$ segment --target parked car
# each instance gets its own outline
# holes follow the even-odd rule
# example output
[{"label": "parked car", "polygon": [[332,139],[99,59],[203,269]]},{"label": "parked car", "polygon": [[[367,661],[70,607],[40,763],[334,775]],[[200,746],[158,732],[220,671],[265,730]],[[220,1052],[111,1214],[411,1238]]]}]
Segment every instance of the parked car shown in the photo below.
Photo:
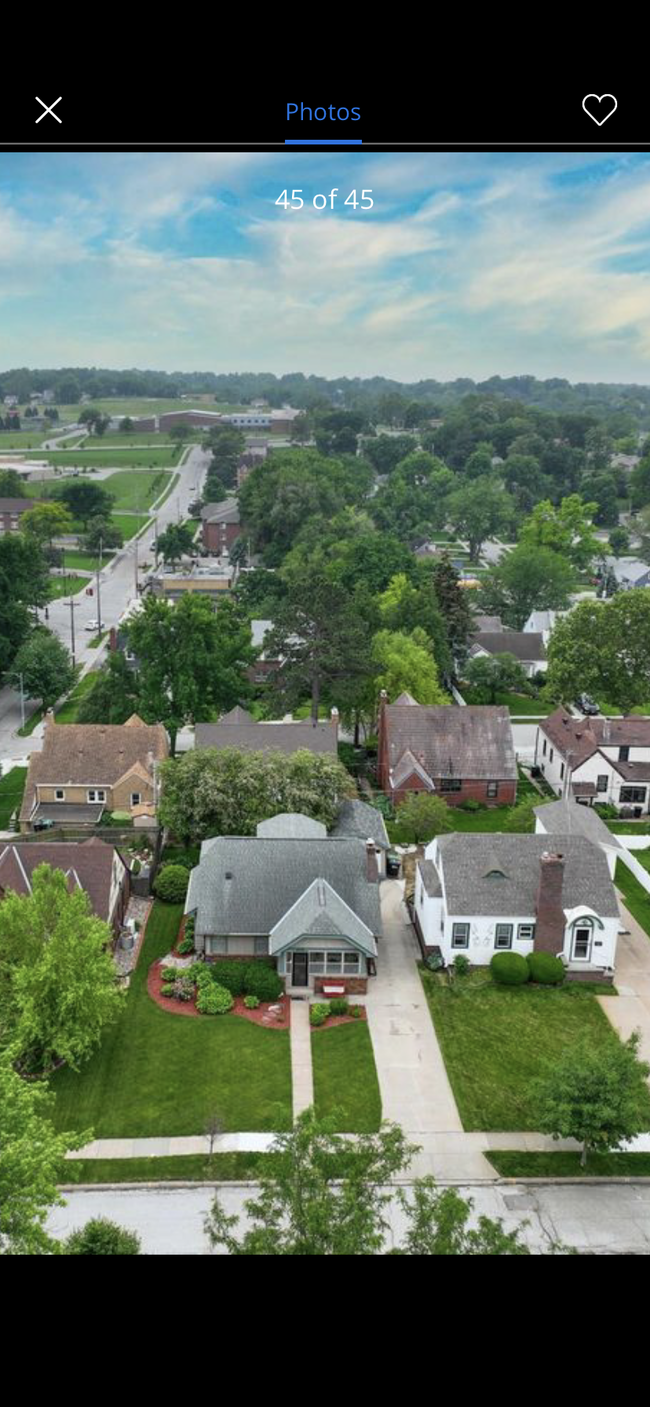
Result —
[{"label": "parked car", "polygon": [[91,631],[94,633],[103,630],[104,626],[98,619],[92,618],[85,624],[84,629],[86,631]]},{"label": "parked car", "polygon": [[597,716],[600,712],[600,708],[586,693],[582,693],[575,699],[575,706],[584,714],[588,716]]},{"label": "parked car", "polygon": [[387,851],[386,868],[387,877],[399,877],[401,862],[400,856],[394,851]]},{"label": "parked car", "polygon": [[44,831],[54,828],[55,822],[53,819],[43,818],[39,820],[37,819],[33,824],[33,832],[39,832]]}]

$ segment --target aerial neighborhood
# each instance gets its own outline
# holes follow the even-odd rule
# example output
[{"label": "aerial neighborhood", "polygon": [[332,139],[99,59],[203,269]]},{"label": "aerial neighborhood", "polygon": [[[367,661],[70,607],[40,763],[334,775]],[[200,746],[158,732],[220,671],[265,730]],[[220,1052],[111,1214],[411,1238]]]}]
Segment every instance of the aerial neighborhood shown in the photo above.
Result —
[{"label": "aerial neighborhood", "polygon": [[[203,1255],[212,1280],[225,1256],[464,1256],[548,1256],[650,1254],[650,168],[641,145],[615,146],[627,104],[610,93],[574,99],[586,146],[378,146],[356,108],[287,103],[287,138],[264,145],[77,145],[66,91],[33,115],[32,143],[0,147],[0,1256]],[[159,109],[131,83],[151,121]]]}]

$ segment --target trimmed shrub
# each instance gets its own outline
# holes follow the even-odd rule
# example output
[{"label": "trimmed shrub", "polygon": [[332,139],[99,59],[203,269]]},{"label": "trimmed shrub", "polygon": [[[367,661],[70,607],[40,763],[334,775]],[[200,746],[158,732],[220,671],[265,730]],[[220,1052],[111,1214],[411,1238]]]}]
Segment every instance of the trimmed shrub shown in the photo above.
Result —
[{"label": "trimmed shrub", "polygon": [[466,812],[471,812],[469,813],[477,812],[484,809],[481,803],[477,800],[473,798],[468,798],[460,804],[460,809]]},{"label": "trimmed shrub", "polygon": [[454,957],[453,966],[454,974],[459,978],[463,978],[469,974],[470,968],[470,963],[468,959],[464,954],[459,953]]},{"label": "trimmed shrub", "polygon": [[349,1004],[346,998],[335,998],[329,1001],[330,1013],[333,1016],[343,1016],[349,1014]]},{"label": "trimmed shrub", "polygon": [[180,1001],[185,1002],[192,1000],[195,993],[195,986],[191,979],[184,976],[179,976],[173,985],[173,992],[174,998]]},{"label": "trimmed shrub", "polygon": [[565,968],[560,958],[544,951],[530,952],[526,959],[531,981],[544,985],[556,985],[562,982],[565,976]]},{"label": "trimmed shrub", "polygon": [[140,1255],[140,1237],[105,1218],[94,1218],[86,1223],[84,1227],[72,1233],[63,1244],[63,1255]]},{"label": "trimmed shrub", "polygon": [[197,961],[190,966],[186,971],[186,976],[190,977],[197,985],[206,978],[210,979],[209,966],[205,962]]},{"label": "trimmed shrub", "polygon": [[323,1003],[315,1003],[310,1006],[310,1024],[315,1027],[322,1026],[327,1018],[330,1014],[330,1003],[325,1002]]},{"label": "trimmed shrub", "polygon": [[522,985],[529,980],[529,968],[526,960],[522,955],[512,952],[495,953],[491,960],[490,965],[493,980],[500,985]]},{"label": "trimmed shrub", "polygon": [[427,968],[432,971],[437,971],[444,967],[444,960],[441,952],[439,950],[428,955],[425,960]]},{"label": "trimmed shrub", "polygon": [[249,1010],[256,1010],[260,1005],[260,999],[256,996],[251,994],[244,997],[244,1006]]},{"label": "trimmed shrub", "polygon": [[244,990],[249,994],[257,996],[260,1001],[266,1001],[270,1002],[277,1001],[283,992],[283,984],[276,971],[263,963],[252,963],[244,966]]},{"label": "trimmed shrub", "polygon": [[193,938],[195,933],[195,914],[190,914],[185,918],[184,933],[184,937],[189,938]]},{"label": "trimmed shrub", "polygon": [[350,1005],[348,1013],[351,1017],[355,1018],[359,1018],[362,1016],[363,1008],[358,1005]]},{"label": "trimmed shrub", "polygon": [[180,955],[187,955],[194,951],[194,938],[191,936],[187,937],[184,937],[178,946],[177,950]]},{"label": "trimmed shrub", "polygon": [[246,963],[224,959],[208,966],[212,979],[227,989],[233,997],[243,996],[247,989],[245,979],[246,973],[248,969]]},{"label": "trimmed shrub", "polygon": [[169,864],[160,870],[154,882],[153,889],[156,897],[164,902],[176,904],[181,903],[185,899],[189,882],[189,871],[183,865],[175,864]]},{"label": "trimmed shrub", "polygon": [[162,983],[161,990],[161,994],[166,997],[172,998],[175,994],[175,983],[173,982]]},{"label": "trimmed shrub", "polygon": [[234,1000],[230,992],[224,987],[214,982],[200,984],[197,997],[197,1009],[202,1014],[225,1014],[233,1008]]},{"label": "trimmed shrub", "polygon": [[619,819],[619,813],[616,807],[610,803],[596,803],[594,809],[601,818],[606,821]]},{"label": "trimmed shrub", "polygon": [[161,974],[162,980],[165,983],[174,982],[180,973],[178,968],[170,966],[162,968]]}]

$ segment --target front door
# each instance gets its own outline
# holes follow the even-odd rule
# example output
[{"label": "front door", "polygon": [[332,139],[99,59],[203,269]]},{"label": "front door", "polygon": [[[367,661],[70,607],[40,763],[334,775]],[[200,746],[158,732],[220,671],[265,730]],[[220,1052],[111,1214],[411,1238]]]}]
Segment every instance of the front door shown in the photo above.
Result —
[{"label": "front door", "polygon": [[307,953],[301,953],[297,952],[293,954],[293,972],[292,985],[295,987],[308,987],[308,957]]}]

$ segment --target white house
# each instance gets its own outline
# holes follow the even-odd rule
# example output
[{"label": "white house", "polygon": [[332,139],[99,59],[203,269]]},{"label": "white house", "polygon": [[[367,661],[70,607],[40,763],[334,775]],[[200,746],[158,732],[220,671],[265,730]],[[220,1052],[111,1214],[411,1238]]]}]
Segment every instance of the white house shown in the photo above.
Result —
[{"label": "white house", "polygon": [[600,717],[575,718],[560,707],[538,726],[534,761],[559,796],[574,798],[590,806],[596,801],[611,804],[621,811],[629,809],[631,816],[640,816],[648,812],[650,787],[650,719],[633,716],[614,719]]},{"label": "white house", "polygon": [[620,918],[606,855],[585,836],[512,834],[456,834],[437,837],[427,848],[416,872],[413,917],[425,953],[438,948],[446,965],[462,952],[474,966],[488,965],[496,951],[513,951],[525,956],[539,949],[560,957],[571,975],[603,976],[613,971]]},{"label": "white house", "polygon": [[469,653],[470,657],[491,656],[507,653],[515,657],[529,678],[540,672],[545,672],[547,668],[547,659],[544,639],[541,632],[536,633],[503,629],[496,631],[479,631],[473,635]]},{"label": "white house", "polygon": [[530,614],[523,627],[524,633],[536,634],[541,635],[545,647],[547,646],[559,615],[565,613],[560,613],[554,610],[536,610]]},{"label": "white house", "polygon": [[618,836],[613,833],[593,808],[578,804],[574,800],[545,802],[534,809],[536,820],[535,827],[536,833],[549,836],[582,836],[596,845],[602,850],[607,860],[610,877],[614,878],[617,860],[621,858],[625,859],[626,852]]},{"label": "white house", "polygon": [[609,555],[605,560],[605,566],[607,570],[612,572],[620,589],[629,589],[646,587],[650,585],[650,564],[632,557],[623,557],[617,558]]}]

